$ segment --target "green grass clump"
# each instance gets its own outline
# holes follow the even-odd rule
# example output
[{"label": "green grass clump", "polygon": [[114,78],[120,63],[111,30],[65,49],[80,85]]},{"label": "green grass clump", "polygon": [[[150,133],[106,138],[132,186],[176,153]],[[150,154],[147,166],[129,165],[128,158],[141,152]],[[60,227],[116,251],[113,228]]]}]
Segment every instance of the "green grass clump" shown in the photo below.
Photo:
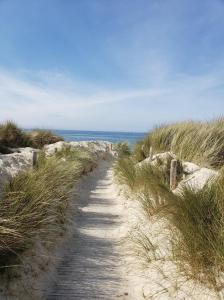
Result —
[{"label": "green grass clump", "polygon": [[69,145],[64,145],[61,150],[58,151],[54,154],[57,159],[62,159],[71,162],[75,161],[80,165],[80,169],[81,169],[87,165],[93,163],[94,161],[94,160],[89,150],[84,148],[74,148]]},{"label": "green grass clump", "polygon": [[61,141],[64,141],[63,137],[56,135],[51,131],[49,130],[44,130],[38,129],[28,133],[28,134],[30,141],[30,146],[41,149],[45,145],[51,144],[54,143]]},{"label": "green grass clump", "polygon": [[148,164],[137,169],[136,174],[135,189],[136,197],[141,203],[143,208],[150,218],[153,215],[160,213],[163,213],[164,208],[166,207],[169,202],[170,197],[173,197],[173,193],[170,191],[169,184],[169,180],[167,176],[167,172],[162,168]]},{"label": "green grass clump", "polygon": [[18,127],[15,123],[11,121],[8,121],[0,125],[0,153],[5,154],[13,153],[12,152],[10,148],[27,147],[31,147],[41,149],[45,145],[54,143],[65,140],[61,137],[48,130],[36,130],[29,132],[24,131]]},{"label": "green grass clump", "polygon": [[[150,220],[153,215],[160,219],[166,219],[170,225],[170,240],[172,247],[172,258],[178,265],[183,273],[189,278],[193,279],[216,289],[220,288],[221,276],[224,269],[224,167],[220,171],[220,175],[214,180],[208,181],[206,185],[200,190],[193,189],[189,186],[184,187],[179,193],[174,193],[170,190],[169,181],[169,169],[170,163],[166,164],[158,163],[154,165],[150,164],[137,165],[132,156],[128,158],[118,158],[115,167],[115,175],[119,183],[127,185],[130,189],[132,194],[141,204]],[[148,245],[147,236],[144,241]],[[179,171],[181,175],[181,166]],[[152,251],[155,247],[151,247]]]},{"label": "green grass clump", "polygon": [[117,153],[119,158],[120,157],[129,156],[131,155],[131,151],[127,142],[120,142],[114,145],[114,149]]},{"label": "green grass clump", "polygon": [[133,150],[134,157],[137,162],[141,162],[142,161],[148,157],[149,157],[150,153],[150,149],[151,145],[150,141],[149,136],[146,136],[144,139],[137,142],[134,147],[134,152]]},{"label": "green grass clump", "polygon": [[220,168],[224,163],[224,117],[210,122],[195,122],[191,121],[187,122],[181,122],[157,127],[149,133],[149,134],[135,149],[134,154],[138,160],[144,159],[144,156],[149,156],[149,150],[151,146],[154,153],[170,151],[176,154],[180,159],[194,162],[200,165],[215,168]]},{"label": "green grass clump", "polygon": [[179,196],[175,196],[169,204],[171,213],[170,218],[171,222],[177,230],[174,232],[173,239],[173,252],[175,260],[179,263],[181,267],[187,274],[189,276],[197,280],[217,286],[219,283],[220,276],[224,269],[224,190],[223,186],[224,178],[224,173],[222,169],[221,174],[216,182],[208,182],[201,190],[197,191],[194,190],[189,187],[184,188]]},{"label": "green grass clump", "polygon": [[135,163],[131,158],[127,157],[119,157],[115,163],[114,166],[114,172],[116,180],[121,184],[126,185],[132,190],[135,188],[136,180],[136,172]]},{"label": "green grass clump", "polygon": [[64,219],[65,209],[67,205],[75,179],[79,176],[79,170],[78,161],[62,161],[54,157],[46,159],[42,154],[36,167],[20,174],[14,177],[4,188],[0,201],[0,261],[1,267],[15,259],[20,252],[31,246],[36,236],[41,235],[42,239],[50,240],[53,234],[58,230],[58,226]]},{"label": "green grass clump", "polygon": [[30,141],[28,135],[27,137],[26,133],[21,130],[15,123],[11,121],[7,121],[6,123],[2,124],[0,124],[0,141],[1,149],[2,151],[7,153],[7,151],[10,151],[6,149],[9,147],[24,147],[29,146]]},{"label": "green grass clump", "polygon": [[157,167],[148,165],[138,170],[133,184],[136,197],[141,203],[143,208],[149,217],[155,215],[160,218],[166,218],[172,227],[171,236],[172,250],[173,260],[177,262],[181,269],[188,277],[217,288],[220,280],[220,276],[224,269],[224,174],[224,170],[222,170],[219,178],[215,181],[208,182],[201,190],[195,190],[188,186],[182,189],[180,193],[175,194],[170,190],[165,171]]}]

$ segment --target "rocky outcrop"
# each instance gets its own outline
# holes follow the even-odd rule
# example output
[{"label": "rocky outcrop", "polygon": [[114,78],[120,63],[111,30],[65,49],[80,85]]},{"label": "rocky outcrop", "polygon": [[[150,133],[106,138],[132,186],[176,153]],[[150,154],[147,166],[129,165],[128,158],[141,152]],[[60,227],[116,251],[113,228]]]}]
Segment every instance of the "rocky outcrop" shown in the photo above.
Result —
[{"label": "rocky outcrop", "polygon": [[[4,182],[9,180],[13,177],[20,172],[32,167],[33,163],[33,152],[39,150],[27,147],[28,148],[22,148],[12,149],[15,153],[9,154],[0,155],[0,183],[1,187]],[[73,142],[69,142],[59,141],[59,142],[45,146],[43,150],[49,156],[53,154],[57,151],[60,151],[63,147],[68,146],[75,148],[88,149],[93,157],[93,161],[91,164],[87,164],[84,169],[82,173],[86,174],[95,168],[100,160],[105,158],[107,152],[109,152],[111,148],[111,143],[104,141]]]}]

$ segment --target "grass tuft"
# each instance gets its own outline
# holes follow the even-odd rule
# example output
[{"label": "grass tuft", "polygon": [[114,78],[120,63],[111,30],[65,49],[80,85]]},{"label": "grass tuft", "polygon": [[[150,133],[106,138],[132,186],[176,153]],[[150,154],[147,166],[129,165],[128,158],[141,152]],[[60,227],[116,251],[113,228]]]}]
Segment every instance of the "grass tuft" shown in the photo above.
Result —
[{"label": "grass tuft", "polygon": [[[224,118],[205,123],[195,122],[186,122],[157,127],[144,140],[139,142],[135,147],[133,153],[127,158],[119,157],[115,165],[115,175],[119,183],[128,185],[133,196],[139,200],[147,216],[150,218],[154,216],[168,222],[170,230],[170,240],[172,247],[172,259],[176,262],[180,269],[188,278],[193,279],[210,287],[215,287],[216,291],[221,290],[223,284],[222,279],[224,268],[224,171],[223,164],[224,160]],[[150,147],[152,147],[154,153],[170,151],[183,160],[192,161],[200,165],[213,167],[219,169],[219,176],[214,180],[208,181],[201,190],[194,189],[189,186],[185,186],[178,194],[171,191],[169,185],[169,175],[170,162],[159,161],[151,163],[139,165],[135,163],[143,160],[149,156]],[[154,251],[153,244],[149,241],[148,237],[143,235],[139,241],[142,247],[148,251]],[[178,180],[181,179],[182,169],[180,162],[178,170]],[[147,249],[148,245],[151,250]]]},{"label": "grass tuft", "polygon": [[136,147],[134,153],[135,157],[139,160],[149,156],[149,150],[151,146],[154,152],[155,153],[169,151],[174,153],[182,160],[190,161],[206,167],[220,168],[224,165],[224,118],[220,118],[209,122],[192,122],[194,121],[176,123],[157,127],[149,133],[147,137],[140,142]]},{"label": "grass tuft", "polygon": [[175,260],[176,260],[189,276],[197,280],[217,286],[220,276],[224,269],[224,190],[223,185],[224,173],[222,172],[218,181],[206,184],[201,190],[197,191],[193,190],[189,187],[184,188],[179,196],[173,198],[170,204],[171,217],[170,220],[176,229],[173,236],[173,252]]},{"label": "grass tuft", "polygon": [[36,236],[41,235],[42,239],[50,239],[58,229],[60,224],[64,222],[65,212],[74,182],[80,176],[80,163],[78,157],[68,160],[61,160],[54,156],[48,159],[42,154],[39,159],[36,167],[15,176],[5,187],[1,196],[0,207],[0,266],[3,267],[7,263],[12,264],[13,260],[17,258],[19,253],[31,246]]},{"label": "grass tuft", "polygon": [[13,151],[9,148],[27,147],[31,147],[41,149],[45,145],[54,143],[65,140],[61,137],[56,135],[52,132],[48,130],[36,130],[29,132],[24,131],[17,126],[13,121],[8,121],[0,125],[0,153],[5,154],[13,153],[11,152]]},{"label": "grass tuft", "polygon": [[131,155],[131,151],[127,142],[120,142],[116,144],[115,143],[114,150],[117,151],[118,157],[126,157]]},{"label": "grass tuft", "polygon": [[1,150],[3,150],[3,152],[7,152],[7,148],[10,147],[23,147],[28,146],[30,141],[29,140],[28,136],[13,122],[12,121],[8,121],[3,124],[0,124],[0,140]]},{"label": "grass tuft", "polygon": [[119,157],[114,165],[114,172],[116,180],[121,184],[126,185],[132,190],[135,188],[136,180],[136,170],[134,161],[131,158],[127,157]]},{"label": "grass tuft", "polygon": [[53,132],[49,130],[44,130],[38,129],[28,133],[28,134],[30,141],[30,146],[41,149],[45,145],[52,144],[60,141],[64,141],[63,137],[58,136],[53,133]]}]

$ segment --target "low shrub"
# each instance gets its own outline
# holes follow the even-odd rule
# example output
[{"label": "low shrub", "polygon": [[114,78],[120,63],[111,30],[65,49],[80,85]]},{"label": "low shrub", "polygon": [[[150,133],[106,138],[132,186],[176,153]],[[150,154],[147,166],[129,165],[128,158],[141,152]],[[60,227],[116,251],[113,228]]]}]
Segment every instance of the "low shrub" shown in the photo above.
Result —
[{"label": "low shrub", "polygon": [[24,147],[29,146],[30,142],[30,140],[26,133],[21,130],[15,123],[11,121],[7,121],[6,123],[2,124],[0,124],[0,140],[1,150],[3,150],[3,152],[7,152],[7,147]]},{"label": "low shrub", "polygon": [[62,141],[64,141],[63,137],[56,135],[51,131],[49,130],[42,130],[38,129],[30,132],[28,134],[30,142],[30,146],[35,148],[39,148],[40,149],[44,147],[42,146]]},{"label": "low shrub", "polygon": [[52,132],[49,130],[36,130],[29,132],[24,131],[18,127],[15,123],[11,121],[8,121],[0,125],[0,153],[5,154],[11,153],[13,151],[9,148],[27,147],[31,147],[41,149],[45,145],[55,143],[59,141],[64,141],[63,137],[56,135]]}]

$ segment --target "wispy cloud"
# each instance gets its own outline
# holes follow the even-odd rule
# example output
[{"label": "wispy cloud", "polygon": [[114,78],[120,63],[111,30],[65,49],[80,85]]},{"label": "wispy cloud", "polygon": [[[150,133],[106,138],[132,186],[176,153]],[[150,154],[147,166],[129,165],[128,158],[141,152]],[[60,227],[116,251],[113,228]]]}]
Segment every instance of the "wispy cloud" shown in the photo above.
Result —
[{"label": "wispy cloud", "polygon": [[[0,94],[1,120],[9,118],[17,120],[24,126],[38,126],[38,125],[54,127],[60,126],[67,127],[67,124],[73,122],[74,126],[80,127],[84,124],[76,124],[75,120],[80,118],[80,112],[85,119],[85,111],[98,108],[102,109],[102,117],[103,115],[103,107],[106,105],[125,101],[135,99],[147,98],[152,100],[167,93],[169,91],[154,89],[132,90],[118,90],[110,89],[94,86],[90,84],[70,79],[61,74],[40,72],[36,74],[28,72],[19,72],[11,73],[7,71],[0,71]],[[62,121],[57,125],[58,119]],[[53,119],[58,116],[57,121]],[[40,119],[41,117],[41,123],[39,124]],[[64,120],[64,125],[61,124]]]},{"label": "wispy cloud", "polygon": [[[38,126],[56,128],[100,129],[135,130],[145,130],[155,123],[184,118],[202,118],[206,115],[201,108],[199,103],[203,103],[204,107],[214,104],[210,94],[221,90],[218,96],[216,94],[216,103],[221,100],[224,95],[222,76],[216,73],[202,76],[190,76],[182,75],[175,79],[177,81],[168,82],[159,88],[141,89],[112,89],[73,79],[60,73],[52,73],[44,72],[32,73],[28,71],[18,72],[11,72],[0,70],[0,120],[13,119],[18,122],[21,126],[29,127]],[[209,113],[213,116],[221,113],[220,106],[216,105]],[[128,117],[124,115],[128,112]]]},{"label": "wispy cloud", "polygon": [[25,4],[10,0],[4,2],[0,10],[0,120],[13,119],[25,127],[38,126],[58,128],[117,130],[146,130],[156,123],[187,119],[199,119],[210,118],[224,113],[224,56],[223,27],[224,3],[219,0],[175,0],[165,1],[161,0],[117,1],[118,3],[94,0],[90,1],[72,1],[68,3],[58,0],[25,1]]}]

